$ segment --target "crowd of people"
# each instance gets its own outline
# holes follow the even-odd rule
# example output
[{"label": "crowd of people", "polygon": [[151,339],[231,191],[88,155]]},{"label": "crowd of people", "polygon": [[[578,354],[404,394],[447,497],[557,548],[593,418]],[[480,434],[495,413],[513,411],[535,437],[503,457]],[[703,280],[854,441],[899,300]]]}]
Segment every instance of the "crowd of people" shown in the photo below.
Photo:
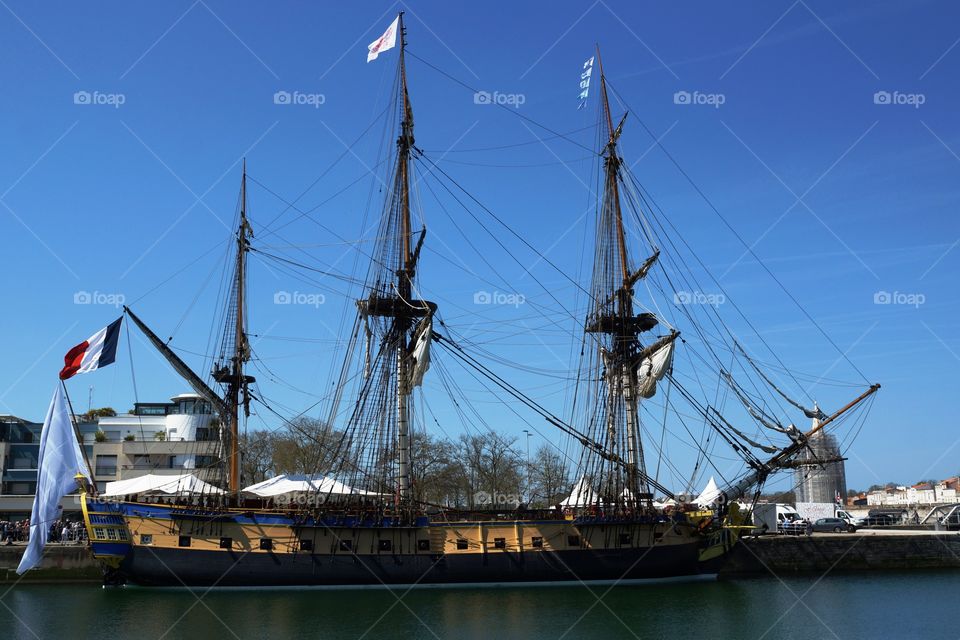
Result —
[{"label": "crowd of people", "polygon": [[[81,543],[87,540],[86,528],[81,520],[57,519],[51,524],[47,543],[58,543],[62,544]],[[6,520],[0,521],[0,539],[4,545],[11,545],[15,543],[28,541],[30,524],[29,517],[20,520],[10,521]]]}]

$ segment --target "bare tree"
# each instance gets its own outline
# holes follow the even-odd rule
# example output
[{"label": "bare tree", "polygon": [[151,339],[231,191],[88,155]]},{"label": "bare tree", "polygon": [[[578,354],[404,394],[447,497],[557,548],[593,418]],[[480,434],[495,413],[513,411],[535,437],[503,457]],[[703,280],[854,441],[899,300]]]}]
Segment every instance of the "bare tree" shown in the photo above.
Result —
[{"label": "bare tree", "polygon": [[241,472],[244,484],[254,484],[260,482],[273,475],[273,463],[275,440],[273,432],[266,430],[258,430],[242,434],[240,443],[241,457]]},{"label": "bare tree", "polygon": [[411,438],[412,458],[412,481],[415,499],[423,503],[452,507],[461,506],[465,500],[463,467],[457,459],[456,445],[448,440],[437,438],[428,434],[416,434]]},{"label": "bare tree", "polygon": [[333,464],[336,450],[342,434],[323,421],[314,418],[300,417],[289,422],[285,432],[274,435],[272,463],[276,473],[317,473],[328,472]]},{"label": "bare tree", "polygon": [[462,435],[458,444],[459,453],[465,472],[467,507],[496,505],[503,506],[515,506],[519,500],[520,488],[523,475],[523,460],[519,453],[512,448],[516,440],[491,431],[480,435]]},{"label": "bare tree", "polygon": [[567,468],[561,455],[547,445],[543,445],[537,450],[529,472],[532,496],[531,501],[532,505],[540,507],[550,507],[562,501],[570,492],[571,484]]}]

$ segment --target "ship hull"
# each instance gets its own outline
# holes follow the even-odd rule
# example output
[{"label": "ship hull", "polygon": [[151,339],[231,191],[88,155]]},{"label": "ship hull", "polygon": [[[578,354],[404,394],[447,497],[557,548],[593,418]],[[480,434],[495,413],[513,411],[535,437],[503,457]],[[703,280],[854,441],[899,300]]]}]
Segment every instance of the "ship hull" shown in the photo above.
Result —
[{"label": "ship hull", "polygon": [[648,517],[630,520],[578,519],[511,520],[503,519],[431,522],[426,518],[405,526],[384,517],[379,520],[340,516],[307,517],[274,511],[211,510],[129,502],[88,505],[85,496],[83,506],[93,554],[104,566],[106,583],[165,586],[279,587],[283,586],[374,587],[398,585],[525,584],[634,581],[714,574],[732,542],[723,530],[708,536],[693,522]]},{"label": "ship hull", "polygon": [[690,544],[658,548],[619,550],[589,550],[509,552],[453,556],[329,555],[294,553],[253,554],[236,551],[226,552],[154,548],[135,548],[121,561],[116,577],[123,582],[146,586],[266,586],[366,586],[548,583],[553,582],[610,582],[695,576],[710,570],[698,561],[698,545]]}]

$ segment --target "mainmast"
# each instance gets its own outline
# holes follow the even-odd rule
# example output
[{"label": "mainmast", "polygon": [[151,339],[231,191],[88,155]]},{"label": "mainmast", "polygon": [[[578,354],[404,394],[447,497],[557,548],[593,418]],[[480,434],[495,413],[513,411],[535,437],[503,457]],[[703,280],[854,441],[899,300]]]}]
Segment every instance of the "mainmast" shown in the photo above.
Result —
[{"label": "mainmast", "polygon": [[248,385],[255,379],[245,374],[244,369],[249,357],[249,345],[246,332],[246,259],[250,244],[249,239],[253,233],[247,219],[246,167],[244,158],[241,186],[240,220],[237,235],[237,251],[233,301],[235,306],[230,312],[234,316],[232,326],[227,329],[233,332],[233,352],[230,356],[229,366],[223,363],[213,371],[214,379],[227,385],[225,404],[228,433],[228,488],[230,493],[235,496],[240,492],[240,465],[239,434],[240,412],[242,407],[245,415],[249,417],[249,401]]},{"label": "mainmast", "polygon": [[395,397],[390,399],[392,406],[390,411],[396,429],[394,446],[396,453],[395,499],[398,506],[409,506],[412,498],[410,425],[411,421],[411,393],[422,377],[423,368],[428,356],[422,353],[422,343],[429,340],[429,327],[435,304],[416,298],[414,284],[418,259],[425,235],[423,229],[414,243],[411,221],[411,163],[414,146],[414,119],[408,89],[405,65],[406,36],[402,11],[397,18],[400,41],[399,68],[400,133],[397,142],[397,159],[391,192],[388,198],[380,235],[384,260],[373,263],[377,273],[367,299],[358,301],[359,312],[364,316],[382,318],[386,351],[391,356],[396,378]]},{"label": "mainmast", "polygon": [[[399,13],[399,31],[400,43],[399,66],[402,101],[401,129],[398,141],[398,180],[400,191],[400,212],[401,250],[398,257],[397,275],[397,290],[401,301],[410,300],[413,272],[410,247],[410,196],[409,163],[410,150],[413,146],[413,116],[407,86],[405,67],[405,35],[403,12]],[[398,500],[401,504],[407,502],[410,496],[410,458],[409,413],[410,378],[407,336],[411,321],[409,317],[397,315],[394,319],[394,328],[397,339],[396,353],[397,361],[397,404]]]}]

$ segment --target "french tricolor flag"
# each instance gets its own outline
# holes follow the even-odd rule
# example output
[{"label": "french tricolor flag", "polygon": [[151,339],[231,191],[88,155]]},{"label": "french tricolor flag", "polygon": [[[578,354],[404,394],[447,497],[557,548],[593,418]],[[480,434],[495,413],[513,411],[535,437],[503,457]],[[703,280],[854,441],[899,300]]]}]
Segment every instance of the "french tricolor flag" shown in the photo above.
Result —
[{"label": "french tricolor flag", "polygon": [[123,317],[121,317],[83,342],[70,349],[64,357],[65,366],[58,375],[62,381],[68,379],[76,374],[89,372],[110,364],[115,361],[121,324]]}]

